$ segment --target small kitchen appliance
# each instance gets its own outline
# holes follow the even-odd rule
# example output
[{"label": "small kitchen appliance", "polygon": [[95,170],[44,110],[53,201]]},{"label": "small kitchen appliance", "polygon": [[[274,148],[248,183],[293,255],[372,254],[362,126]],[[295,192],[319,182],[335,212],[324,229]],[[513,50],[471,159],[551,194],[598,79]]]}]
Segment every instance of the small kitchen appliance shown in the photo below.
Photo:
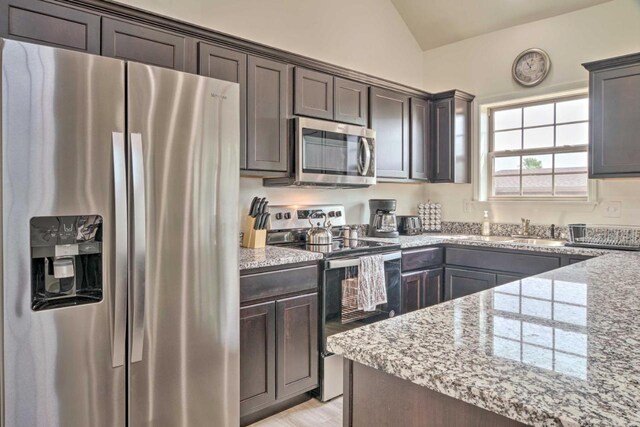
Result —
[{"label": "small kitchen appliance", "polygon": [[397,221],[395,211],[396,211],[397,201],[394,199],[370,199],[369,202],[370,215],[369,230],[368,235],[371,237],[394,238],[399,236]]},{"label": "small kitchen appliance", "polygon": [[397,216],[398,227],[398,231],[400,235],[417,235],[422,234],[422,223],[418,215],[403,215],[401,216]]},{"label": "small kitchen appliance", "polygon": [[[341,238],[346,224],[344,207],[339,205],[293,206],[269,206],[268,210],[270,214],[268,227],[267,244],[322,253],[324,258],[320,261],[321,275],[319,291],[320,316],[319,329],[319,368],[320,384],[316,394],[320,400],[325,401],[335,398],[343,393],[343,358],[326,350],[327,337],[338,333],[389,318],[401,313],[401,253],[399,244],[363,240],[352,238],[357,229],[350,230],[350,239]],[[372,254],[381,254],[384,262],[387,303],[378,305],[373,311],[365,311],[357,309],[357,287],[359,275],[360,258]],[[331,244],[312,244],[308,238],[309,219],[317,229],[317,223],[324,217],[333,224]]]}]

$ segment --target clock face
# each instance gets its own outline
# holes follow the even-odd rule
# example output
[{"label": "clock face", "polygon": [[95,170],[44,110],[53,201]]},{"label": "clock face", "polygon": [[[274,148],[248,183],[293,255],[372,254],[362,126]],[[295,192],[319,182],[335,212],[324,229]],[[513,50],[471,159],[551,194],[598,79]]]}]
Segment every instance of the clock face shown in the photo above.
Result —
[{"label": "clock face", "polygon": [[550,66],[550,61],[549,57],[544,51],[537,49],[530,49],[520,54],[514,62],[512,71],[514,79],[519,83],[525,86],[533,86],[542,82],[548,73]]}]

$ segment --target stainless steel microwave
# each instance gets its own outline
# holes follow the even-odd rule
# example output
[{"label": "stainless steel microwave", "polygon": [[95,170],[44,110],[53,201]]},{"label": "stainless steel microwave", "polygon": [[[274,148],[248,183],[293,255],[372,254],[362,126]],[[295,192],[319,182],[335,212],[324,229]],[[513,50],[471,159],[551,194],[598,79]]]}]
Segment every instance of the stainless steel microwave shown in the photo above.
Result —
[{"label": "stainless steel microwave", "polygon": [[264,186],[300,186],[349,187],[367,187],[376,183],[376,174],[375,131],[364,127],[307,118],[294,118],[293,141],[293,157],[292,172],[290,176],[285,178],[264,178]]}]

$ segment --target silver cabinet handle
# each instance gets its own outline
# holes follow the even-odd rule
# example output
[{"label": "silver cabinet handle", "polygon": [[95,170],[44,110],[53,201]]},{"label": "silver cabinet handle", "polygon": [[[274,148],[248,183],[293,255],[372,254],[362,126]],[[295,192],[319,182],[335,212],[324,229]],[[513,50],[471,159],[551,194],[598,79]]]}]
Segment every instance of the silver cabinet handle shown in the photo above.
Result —
[{"label": "silver cabinet handle", "polygon": [[130,276],[131,290],[131,364],[142,360],[144,335],[145,311],[146,271],[146,219],[145,196],[145,176],[142,143],[142,135],[138,133],[130,133],[131,159],[131,177],[132,195],[131,199],[132,227],[130,250],[131,254]]},{"label": "silver cabinet handle", "polygon": [[114,261],[115,274],[113,282],[114,290],[114,315],[112,357],[112,364],[114,368],[124,365],[126,348],[125,344],[126,338],[127,274],[128,267],[127,250],[127,238],[128,234],[127,227],[127,201],[125,153],[125,143],[124,134],[120,132],[112,132],[113,171],[114,177],[114,250],[115,254]]},{"label": "silver cabinet handle", "polygon": [[[336,269],[350,267],[359,266],[360,260],[359,258],[351,258],[347,259],[327,261],[327,269]],[[401,258],[401,252],[391,252],[393,253],[383,254],[382,256],[384,262],[395,260]]]},{"label": "silver cabinet handle", "polygon": [[370,167],[371,157],[371,151],[367,139],[361,136],[360,141],[360,148],[361,152],[364,152],[364,161],[361,161],[360,155],[358,159],[358,163],[359,175],[366,176],[368,172]]}]

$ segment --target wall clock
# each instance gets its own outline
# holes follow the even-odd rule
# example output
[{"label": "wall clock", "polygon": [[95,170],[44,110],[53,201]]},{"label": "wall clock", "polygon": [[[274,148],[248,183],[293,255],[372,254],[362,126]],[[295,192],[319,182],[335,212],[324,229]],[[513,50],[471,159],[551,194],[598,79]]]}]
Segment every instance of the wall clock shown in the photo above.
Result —
[{"label": "wall clock", "polygon": [[531,87],[540,83],[545,79],[549,72],[551,65],[550,57],[545,51],[536,48],[532,48],[521,52],[515,59],[512,68],[512,75],[515,81],[524,86]]}]

